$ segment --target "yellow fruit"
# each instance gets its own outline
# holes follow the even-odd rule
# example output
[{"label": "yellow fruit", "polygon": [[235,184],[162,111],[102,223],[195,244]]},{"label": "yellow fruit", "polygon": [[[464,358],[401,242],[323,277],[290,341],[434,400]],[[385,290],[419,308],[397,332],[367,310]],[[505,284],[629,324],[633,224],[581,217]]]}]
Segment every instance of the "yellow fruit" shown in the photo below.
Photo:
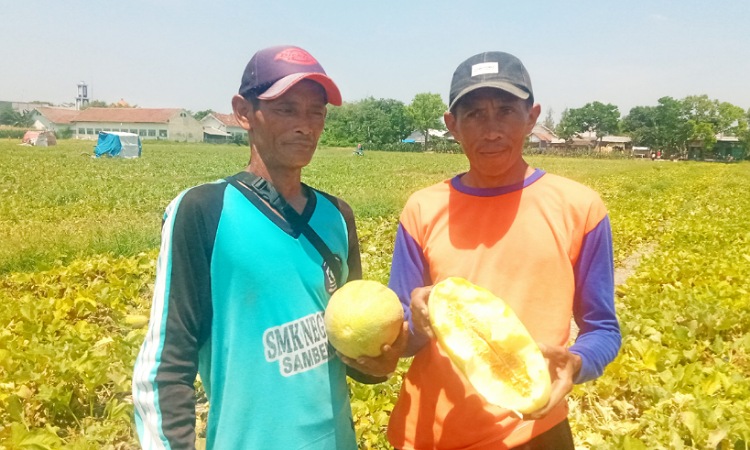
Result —
[{"label": "yellow fruit", "polygon": [[382,345],[393,343],[398,336],[404,319],[402,306],[395,292],[378,282],[366,280],[355,280],[347,283],[335,292],[331,297],[325,312],[325,326],[328,338],[333,347],[342,354],[351,358],[366,356],[376,357],[380,355]]},{"label": "yellow fruit", "polygon": [[461,278],[453,277],[436,284],[433,288],[428,302],[430,321],[441,347],[478,392],[490,403],[522,413],[530,413],[546,405],[550,395],[550,377],[547,365],[539,348],[522,323],[508,305],[489,291]]}]

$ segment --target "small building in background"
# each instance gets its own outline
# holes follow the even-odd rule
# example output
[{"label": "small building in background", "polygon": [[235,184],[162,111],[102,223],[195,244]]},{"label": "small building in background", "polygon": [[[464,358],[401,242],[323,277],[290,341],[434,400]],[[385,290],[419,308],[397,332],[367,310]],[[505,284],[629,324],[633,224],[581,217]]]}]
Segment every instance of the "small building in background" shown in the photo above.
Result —
[{"label": "small building in background", "polygon": [[696,160],[717,161],[736,161],[744,159],[744,147],[738,137],[725,135],[721,134],[717,134],[715,143],[712,148],[708,149],[702,140],[690,141],[687,146],[688,159]]},{"label": "small building in background", "polygon": [[600,150],[604,152],[610,153],[615,152],[619,152],[623,153],[632,151],[632,140],[629,136],[625,136],[608,135],[602,137],[600,141]]},{"label": "small building in background", "polygon": [[646,146],[633,146],[631,151],[631,155],[636,158],[648,158],[650,155],[650,148]]},{"label": "small building in background", "polygon": [[528,138],[528,146],[537,150],[543,151],[552,147],[560,147],[565,145],[566,141],[556,135],[554,131],[541,124],[536,124],[533,129]]},{"label": "small building in background", "polygon": [[203,138],[205,142],[221,143],[230,142],[237,140],[247,140],[248,132],[240,126],[233,114],[226,114],[211,112],[204,117],[200,122],[203,129]]},{"label": "small building in background", "polygon": [[632,138],[627,136],[607,135],[599,138],[595,132],[591,131],[578,133],[566,141],[566,148],[574,150],[579,150],[594,151],[602,153],[610,153],[617,152],[629,154],[632,150]]}]

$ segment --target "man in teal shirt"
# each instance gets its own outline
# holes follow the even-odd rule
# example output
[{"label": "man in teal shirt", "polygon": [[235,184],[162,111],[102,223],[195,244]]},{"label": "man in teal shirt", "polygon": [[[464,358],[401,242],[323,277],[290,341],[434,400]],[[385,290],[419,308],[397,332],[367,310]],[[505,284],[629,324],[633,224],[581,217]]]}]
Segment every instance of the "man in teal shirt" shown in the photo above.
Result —
[{"label": "man in teal shirt", "polygon": [[[251,158],[246,170],[227,179],[187,189],[171,202],[165,213],[150,324],[134,369],[133,396],[137,429],[143,448],[188,449],[195,445],[195,405],[193,384],[199,372],[210,403],[206,440],[208,449],[356,449],[346,380],[347,369],[328,344],[322,317],[332,291],[346,280],[361,278],[360,257],[352,210],[344,201],[302,184],[301,169],[310,163],[324,126],[326,104],[341,105],[341,93],[314,57],[300,47],[280,46],[257,51],[244,71],[239,92],[231,101],[236,119],[249,134]],[[311,228],[331,253],[326,256],[308,236]],[[349,374],[364,382],[376,380],[350,370]]]}]

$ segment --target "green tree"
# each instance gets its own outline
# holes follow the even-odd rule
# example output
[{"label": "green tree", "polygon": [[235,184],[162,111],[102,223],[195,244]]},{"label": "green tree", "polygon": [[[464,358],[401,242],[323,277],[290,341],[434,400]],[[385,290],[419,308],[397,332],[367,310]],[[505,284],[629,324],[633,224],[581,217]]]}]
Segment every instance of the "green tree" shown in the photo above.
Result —
[{"label": "green tree", "polygon": [[718,104],[706,95],[690,96],[683,99],[683,112],[690,130],[688,138],[689,141],[700,141],[704,149],[711,152],[716,141],[716,133],[718,132],[719,122]]},{"label": "green tree", "polygon": [[581,108],[567,109],[564,111],[559,127],[559,135],[567,139],[578,133],[589,132],[595,133],[598,139],[596,147],[600,146],[602,137],[609,134],[616,134],[619,130],[619,124],[620,114],[617,106],[610,104],[606,104],[597,101],[588,103]]},{"label": "green tree", "polygon": [[550,108],[548,108],[547,111],[545,118],[542,124],[544,126],[550,130],[555,130],[556,125],[553,116],[553,110]]},{"label": "green tree", "polygon": [[634,145],[639,146],[645,146],[653,148],[657,147],[658,138],[656,134],[658,129],[657,120],[657,112],[656,107],[648,106],[636,106],[630,110],[629,114],[622,119],[621,126],[624,133],[631,137]]},{"label": "green tree", "polygon": [[707,95],[687,96],[680,101],[670,97],[659,98],[657,107],[635,106],[622,121],[622,128],[629,135],[637,145],[646,145],[660,150],[667,156],[686,153],[690,142],[700,141],[702,148],[710,154],[716,142],[717,133],[739,137],[743,144],[749,138],[747,130],[750,117],[741,108],[729,103],[710,99]]},{"label": "green tree", "polygon": [[25,110],[21,112],[16,111],[9,107],[5,107],[0,112],[0,124],[4,125],[8,125],[21,128],[28,128],[34,125],[33,112]]},{"label": "green tree", "polygon": [[92,100],[86,105],[82,106],[82,109],[93,107],[102,108],[138,108],[138,105],[131,105],[124,101],[123,99],[118,102],[110,103],[100,100]]},{"label": "green tree", "polygon": [[691,128],[684,113],[683,101],[667,96],[659,99],[656,109],[656,142],[655,146],[659,149],[667,156],[671,156],[674,154],[682,154],[687,148],[687,142],[689,141],[691,133]]},{"label": "green tree", "polygon": [[698,96],[688,96],[683,101],[683,111],[689,127],[689,133],[688,140],[693,141],[700,141],[703,148],[711,155],[718,134],[741,137],[748,127],[748,122],[742,109],[730,103],[710,99],[706,94]]},{"label": "green tree", "polygon": [[354,113],[354,123],[356,132],[352,134],[358,138],[353,144],[361,143],[372,144],[381,144],[393,142],[393,132],[390,128],[388,105],[387,101],[383,99],[375,99],[372,97],[368,97],[357,103],[357,107]]},{"label": "green tree", "polygon": [[320,139],[321,144],[333,146],[346,146],[354,144],[359,136],[354,136],[355,128],[358,133],[359,127],[355,122],[355,112],[357,108],[357,103],[344,102],[341,106],[335,107],[329,105],[324,130]]},{"label": "green tree", "polygon": [[9,106],[0,109],[0,125],[12,125],[16,118],[16,112]]},{"label": "green tree", "polygon": [[374,145],[382,145],[397,142],[411,131],[411,122],[406,112],[406,107],[402,102],[392,99],[376,99],[369,97],[357,102],[345,103],[341,106],[329,108],[324,132],[321,138],[321,143],[326,145],[341,146],[353,146],[359,143]]},{"label": "green tree", "polygon": [[663,97],[658,100],[658,106],[639,106],[632,108],[629,114],[621,122],[623,131],[631,137],[636,145],[647,146],[655,150],[660,150],[666,157],[683,152],[686,148],[686,144],[690,137],[692,128],[685,115],[682,101],[676,100],[671,97]]},{"label": "green tree", "polygon": [[560,121],[555,128],[556,133],[563,139],[569,139],[577,133],[577,126],[576,124],[577,120],[572,116],[576,113],[566,107],[562,112]]},{"label": "green tree", "polygon": [[412,120],[408,114],[406,105],[402,102],[394,99],[381,99],[376,101],[376,107],[385,114],[386,120],[385,125],[380,132],[380,143],[382,144],[399,142],[411,132],[413,127]]},{"label": "green tree", "polygon": [[718,104],[719,119],[718,128],[720,133],[735,136],[741,135],[748,127],[748,120],[742,108],[727,102],[722,102]]},{"label": "green tree", "polygon": [[20,121],[19,119],[18,126],[23,127],[27,127],[25,128],[32,127],[34,124],[34,115],[33,110],[24,110],[21,114]]},{"label": "green tree", "polygon": [[91,107],[106,107],[110,106],[104,101],[100,100],[93,100],[88,103],[88,105],[82,107],[82,109],[85,109]]},{"label": "green tree", "polygon": [[691,119],[688,122],[691,128],[690,140],[695,141],[701,141],[703,149],[712,154],[713,148],[717,141],[715,128],[710,122],[702,122]]},{"label": "green tree", "polygon": [[439,94],[431,93],[421,93],[416,95],[408,107],[406,111],[416,129],[422,132],[425,137],[424,148],[428,143],[429,129],[445,129],[444,125],[441,119],[447,107]]}]

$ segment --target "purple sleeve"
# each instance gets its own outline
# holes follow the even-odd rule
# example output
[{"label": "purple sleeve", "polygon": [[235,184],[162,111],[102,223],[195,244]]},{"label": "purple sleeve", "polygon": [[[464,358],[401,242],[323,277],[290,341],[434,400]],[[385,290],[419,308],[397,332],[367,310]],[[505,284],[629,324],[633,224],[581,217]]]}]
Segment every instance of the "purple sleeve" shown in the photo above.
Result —
[{"label": "purple sleeve", "polygon": [[411,292],[416,288],[431,284],[428,273],[428,268],[421,248],[414,238],[399,224],[396,237],[389,282],[389,286],[398,296],[402,304],[406,319],[409,323],[410,332],[408,353],[413,354],[430,340],[425,336],[414,333],[410,307],[411,297]]},{"label": "purple sleeve", "polygon": [[570,351],[582,358],[582,365],[574,382],[577,384],[592,380],[602,375],[604,369],[617,355],[621,342],[620,330],[614,307],[614,284],[612,239],[609,219],[606,215],[603,220],[584,237],[580,254],[575,268],[576,290],[574,299],[573,314],[579,330],[578,336]]}]

